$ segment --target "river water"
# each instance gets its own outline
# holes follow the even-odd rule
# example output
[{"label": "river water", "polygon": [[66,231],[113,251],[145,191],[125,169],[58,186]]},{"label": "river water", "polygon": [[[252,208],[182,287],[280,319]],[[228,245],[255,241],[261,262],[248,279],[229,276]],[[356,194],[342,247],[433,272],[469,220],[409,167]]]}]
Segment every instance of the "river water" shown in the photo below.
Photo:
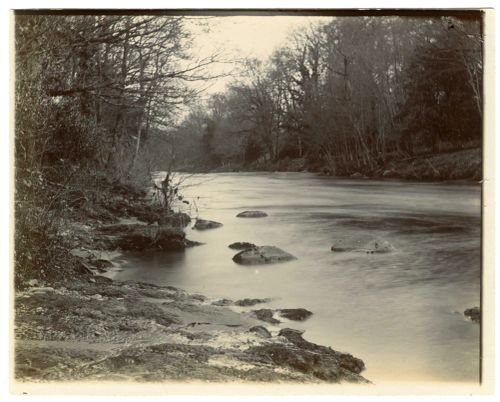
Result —
[{"label": "river water", "polygon": [[[479,305],[481,269],[480,248],[481,218],[480,185],[437,184],[327,178],[305,173],[226,173],[192,176],[185,182],[193,185],[184,189],[185,198],[196,204],[200,218],[222,221],[224,227],[205,231],[186,229],[187,237],[206,244],[180,252],[127,253],[123,271],[114,273],[114,278],[122,280],[138,280],[174,286],[216,298],[268,297],[274,299],[262,307],[277,308],[304,307],[315,314],[303,323],[287,322],[280,325],[305,330],[304,338],[349,353],[364,360],[367,368],[363,375],[376,383],[445,381],[477,382],[479,377],[480,326],[465,319],[462,313],[466,308]],[[246,241],[261,245],[275,245],[295,255],[298,260],[281,264],[254,267],[236,265],[231,258],[236,252],[226,247],[234,241]],[[335,253],[329,249],[335,241],[373,237],[389,242],[395,250],[391,253],[371,254],[356,252]],[[268,218],[252,219],[235,218],[237,213],[252,209],[268,212]]]}]

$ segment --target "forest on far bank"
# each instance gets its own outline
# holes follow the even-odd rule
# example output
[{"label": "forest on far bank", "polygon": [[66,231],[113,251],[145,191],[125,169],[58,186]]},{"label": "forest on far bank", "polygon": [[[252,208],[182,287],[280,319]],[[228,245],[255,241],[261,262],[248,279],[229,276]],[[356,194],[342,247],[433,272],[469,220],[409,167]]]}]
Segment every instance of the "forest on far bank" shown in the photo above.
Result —
[{"label": "forest on far bank", "polygon": [[318,23],[291,33],[286,44],[276,50],[268,60],[247,60],[226,91],[212,95],[207,100],[195,103],[187,116],[172,132],[177,167],[186,170],[284,170],[305,169],[343,176],[358,172],[369,175],[379,175],[391,161],[403,160],[422,155],[432,155],[480,147],[482,135],[482,106],[483,42],[481,20],[474,18],[434,17],[361,16],[333,18],[329,23]]}]

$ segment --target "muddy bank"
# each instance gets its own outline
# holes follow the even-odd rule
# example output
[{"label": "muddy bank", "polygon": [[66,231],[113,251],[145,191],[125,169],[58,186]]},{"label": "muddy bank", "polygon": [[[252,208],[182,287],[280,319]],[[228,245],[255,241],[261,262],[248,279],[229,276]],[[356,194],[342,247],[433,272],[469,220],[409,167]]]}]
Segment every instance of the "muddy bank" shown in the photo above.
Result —
[{"label": "muddy bank", "polygon": [[365,364],[353,356],[305,341],[298,331],[286,328],[270,327],[260,331],[254,329],[263,324],[249,312],[236,312],[229,307],[213,305],[211,300],[201,295],[194,295],[173,287],[162,287],[138,282],[117,282],[96,275],[91,282],[81,280],[29,287],[17,293],[15,300],[16,316],[15,337],[16,341],[15,378],[26,381],[106,380],[162,381],[175,380],[297,382],[341,382],[368,383],[360,374]]}]

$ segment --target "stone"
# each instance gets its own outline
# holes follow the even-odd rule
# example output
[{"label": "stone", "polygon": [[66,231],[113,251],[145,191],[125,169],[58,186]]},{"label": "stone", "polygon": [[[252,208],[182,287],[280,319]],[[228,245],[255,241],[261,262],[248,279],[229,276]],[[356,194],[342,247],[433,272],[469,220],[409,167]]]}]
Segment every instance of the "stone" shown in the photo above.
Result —
[{"label": "stone", "polygon": [[481,321],[481,317],[480,308],[478,307],[471,307],[473,308],[466,309],[464,312],[465,317],[469,318],[472,321],[478,323]]},{"label": "stone", "polygon": [[201,219],[197,219],[194,226],[193,225],[193,229],[200,230],[204,230],[217,228],[223,226],[223,224],[218,222],[207,220]]},{"label": "stone", "polygon": [[248,306],[253,306],[257,304],[266,303],[271,299],[261,299],[255,298],[253,299],[247,298],[243,299],[241,299],[239,300],[234,303],[235,305],[243,307]]},{"label": "stone", "polygon": [[299,321],[303,321],[310,317],[313,313],[303,308],[296,308],[294,309],[282,309],[278,310],[280,315],[281,316],[290,320]]},{"label": "stone", "polygon": [[29,290],[32,292],[35,293],[41,293],[54,292],[55,290],[54,288],[49,286],[44,286],[46,287],[35,287]]},{"label": "stone", "polygon": [[274,311],[270,309],[258,309],[260,310],[255,310],[251,312],[257,317],[255,318],[259,319],[259,320],[267,322],[271,324],[278,324],[281,322],[273,317],[274,313]]},{"label": "stone", "polygon": [[32,279],[27,282],[28,286],[33,287],[39,286],[40,283],[39,282],[37,279]]},{"label": "stone", "polygon": [[232,305],[233,303],[233,301],[229,299],[225,299],[225,298],[213,302],[210,304],[217,306],[225,306]]},{"label": "stone", "polygon": [[93,266],[97,267],[99,269],[105,269],[113,267],[113,263],[111,261],[104,259],[98,259],[96,260],[91,262]]},{"label": "stone", "polygon": [[267,264],[280,263],[289,261],[297,259],[296,257],[274,246],[262,246],[254,248],[245,250],[240,252],[233,257],[233,261],[239,264],[246,265],[254,265]]},{"label": "stone", "polygon": [[244,250],[254,248],[258,247],[255,244],[247,242],[234,242],[228,246],[229,248],[237,250]]},{"label": "stone", "polygon": [[148,250],[152,249],[167,250],[180,250],[187,247],[188,243],[185,237],[185,233],[179,228],[175,228],[167,226],[151,226],[136,224],[129,225],[121,225],[120,229],[113,241],[113,245],[124,250]]},{"label": "stone", "polygon": [[244,218],[260,218],[269,216],[266,213],[262,211],[245,211],[238,214],[237,213],[237,217]]},{"label": "stone", "polygon": [[264,327],[259,325],[260,326],[254,326],[249,329],[249,331],[257,334],[264,338],[271,338],[272,336],[270,332]]},{"label": "stone", "polygon": [[357,383],[363,382],[367,383],[369,382],[358,374],[365,368],[363,361],[348,354],[338,352],[328,347],[318,345],[309,342],[303,339],[301,331],[285,328],[280,331],[279,336],[285,339],[287,343],[269,343],[251,348],[251,353],[258,358],[260,357],[263,361],[271,361],[277,365],[311,375],[323,381],[334,382],[338,382],[345,381]]},{"label": "stone", "polygon": [[92,278],[94,279],[96,283],[102,283],[100,284],[106,283],[108,284],[113,282],[113,280],[107,277],[99,275],[96,275]]}]

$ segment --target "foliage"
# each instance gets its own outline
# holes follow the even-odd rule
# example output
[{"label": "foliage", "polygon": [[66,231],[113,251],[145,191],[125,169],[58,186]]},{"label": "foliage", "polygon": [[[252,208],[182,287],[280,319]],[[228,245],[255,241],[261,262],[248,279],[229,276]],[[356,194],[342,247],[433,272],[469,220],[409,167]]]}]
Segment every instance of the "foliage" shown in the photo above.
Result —
[{"label": "foliage", "polygon": [[[467,17],[350,17],[334,18],[329,22],[298,29],[290,36],[287,44],[276,50],[266,63],[248,59],[242,66],[242,74],[223,92],[215,95],[198,109],[197,113],[188,115],[182,125],[191,129],[182,133],[182,139],[196,145],[196,138],[204,144],[190,162],[211,169],[214,163],[261,163],[265,165],[290,157],[307,159],[309,168],[317,169],[322,167],[334,174],[373,173],[392,160],[405,158],[414,153],[440,152],[465,146],[478,146],[481,138],[482,94],[482,43],[481,22],[478,14]],[[210,126],[210,136],[202,131],[203,124]]]},{"label": "foliage", "polygon": [[[171,157],[167,131],[179,109],[194,99],[197,94],[186,82],[211,79],[206,67],[216,61],[213,55],[201,60],[190,54],[190,40],[184,17],[177,16],[155,17],[150,16],[46,15],[34,12],[17,14],[15,18],[15,159],[16,163],[15,182],[15,262],[16,284],[30,277],[42,278],[62,274],[70,260],[63,234],[65,217],[85,209],[89,212],[102,195],[112,191],[111,183],[119,181],[143,185],[150,180],[151,170]],[[160,149],[151,144],[153,138],[166,147]]]}]

